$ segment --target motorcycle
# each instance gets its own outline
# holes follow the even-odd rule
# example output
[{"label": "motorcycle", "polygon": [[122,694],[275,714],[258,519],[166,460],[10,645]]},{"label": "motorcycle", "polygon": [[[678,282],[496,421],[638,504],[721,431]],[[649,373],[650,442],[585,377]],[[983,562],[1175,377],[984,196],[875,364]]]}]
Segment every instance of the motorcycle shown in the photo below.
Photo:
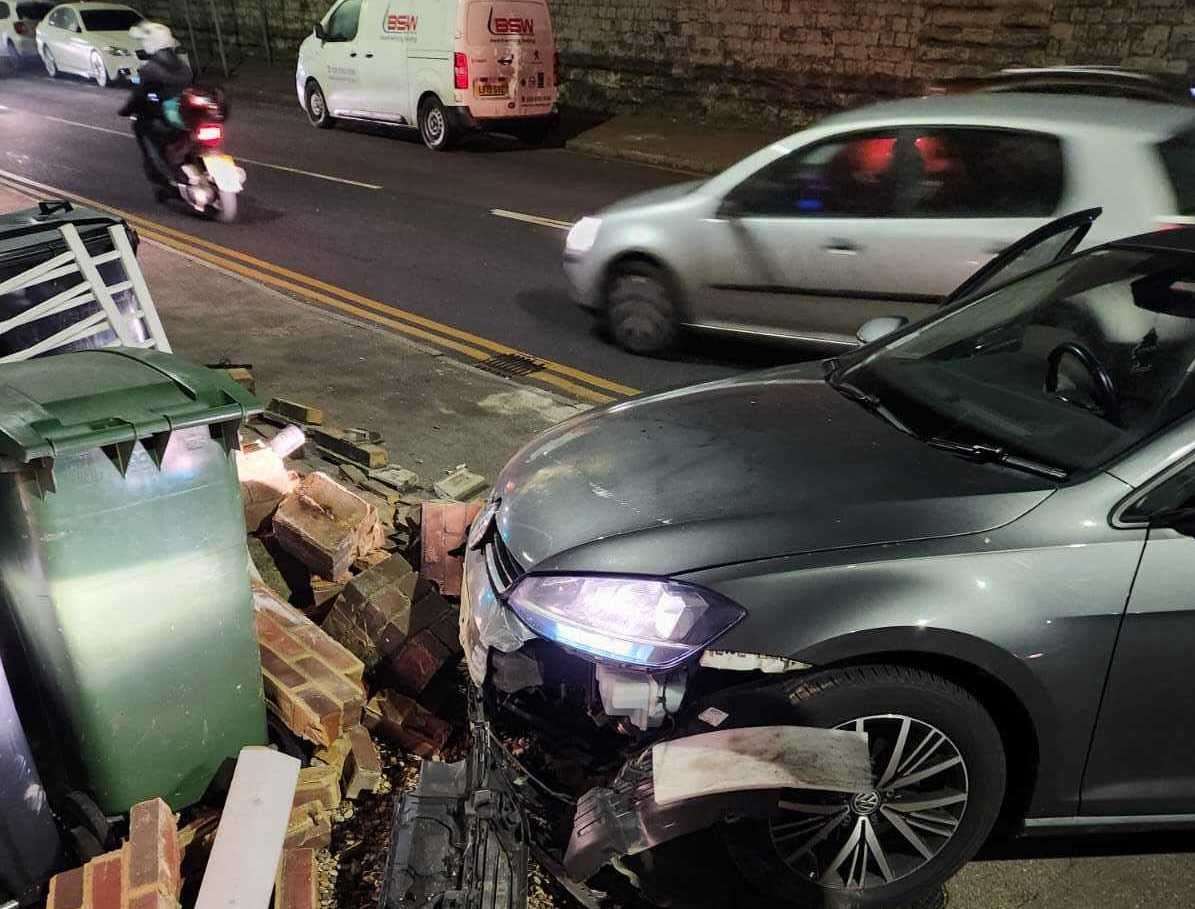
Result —
[{"label": "motorcycle", "polygon": [[178,131],[178,138],[167,145],[165,155],[168,161],[183,177],[174,181],[183,200],[197,212],[225,223],[234,222],[237,212],[237,196],[244,187],[245,172],[223,149],[224,132],[223,125],[228,115],[228,106],[221,90],[209,88],[189,87],[178,97],[162,104],[164,120]]}]

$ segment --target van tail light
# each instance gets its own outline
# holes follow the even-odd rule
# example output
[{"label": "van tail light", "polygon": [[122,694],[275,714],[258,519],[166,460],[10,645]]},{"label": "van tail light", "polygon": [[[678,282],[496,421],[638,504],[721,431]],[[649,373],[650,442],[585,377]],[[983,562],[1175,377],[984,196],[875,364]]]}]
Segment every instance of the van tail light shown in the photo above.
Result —
[{"label": "van tail light", "polygon": [[197,143],[201,145],[210,146],[218,145],[222,139],[222,127],[218,124],[203,124],[196,131],[195,138]]},{"label": "van tail light", "polygon": [[17,35],[25,36],[27,33],[28,26],[24,22],[18,21],[14,25],[14,30]]},{"label": "van tail light", "polygon": [[467,90],[469,86],[468,60],[466,53],[456,52],[454,55],[454,88],[458,90]]}]

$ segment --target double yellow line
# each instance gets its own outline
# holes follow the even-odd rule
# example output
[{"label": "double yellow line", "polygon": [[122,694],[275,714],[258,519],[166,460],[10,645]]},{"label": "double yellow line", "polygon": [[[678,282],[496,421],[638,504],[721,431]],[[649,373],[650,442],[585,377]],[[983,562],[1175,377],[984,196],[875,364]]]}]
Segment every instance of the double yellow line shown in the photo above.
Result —
[{"label": "double yellow line", "polygon": [[535,361],[542,368],[525,376],[580,400],[600,404],[638,393],[637,389],[559,363],[534,356],[517,349],[379,301],[301,273],[84,197],[0,169],[0,182],[27,194],[47,193],[111,212],[133,226],[141,236],[224,270],[289,293],[304,301],[333,309],[355,318],[375,324],[441,349],[453,352],[475,362],[487,361],[496,356],[515,355]]}]

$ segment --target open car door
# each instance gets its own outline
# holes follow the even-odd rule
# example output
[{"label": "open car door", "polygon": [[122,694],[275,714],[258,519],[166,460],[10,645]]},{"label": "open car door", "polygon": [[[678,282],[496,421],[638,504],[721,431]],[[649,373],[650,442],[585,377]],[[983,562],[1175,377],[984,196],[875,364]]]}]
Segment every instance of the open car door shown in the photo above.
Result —
[{"label": "open car door", "polygon": [[1102,208],[1091,208],[1060,217],[1026,235],[1009,246],[969,277],[945,299],[944,306],[984,294],[1020,276],[1071,254],[1087,235],[1093,223],[1102,213]]}]

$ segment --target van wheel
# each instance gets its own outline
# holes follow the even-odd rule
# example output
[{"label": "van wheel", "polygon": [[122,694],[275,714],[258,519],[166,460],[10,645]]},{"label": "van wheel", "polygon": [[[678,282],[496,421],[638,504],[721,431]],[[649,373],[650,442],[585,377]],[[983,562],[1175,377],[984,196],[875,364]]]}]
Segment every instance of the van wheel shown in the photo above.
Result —
[{"label": "van wheel", "polygon": [[419,110],[418,125],[421,139],[428,148],[437,151],[443,151],[451,148],[456,139],[448,113],[438,98],[431,96],[424,101]]},{"label": "van wheel", "polygon": [[646,355],[662,353],[675,343],[680,327],[679,313],[666,277],[659,268],[645,262],[632,262],[617,267],[608,284],[606,315],[609,330],[617,344],[631,353]]},{"label": "van wheel", "polygon": [[335,119],[330,115],[325,97],[319,84],[313,80],[308,83],[306,98],[306,112],[310,123],[318,128],[326,129],[331,128],[335,125]]}]

